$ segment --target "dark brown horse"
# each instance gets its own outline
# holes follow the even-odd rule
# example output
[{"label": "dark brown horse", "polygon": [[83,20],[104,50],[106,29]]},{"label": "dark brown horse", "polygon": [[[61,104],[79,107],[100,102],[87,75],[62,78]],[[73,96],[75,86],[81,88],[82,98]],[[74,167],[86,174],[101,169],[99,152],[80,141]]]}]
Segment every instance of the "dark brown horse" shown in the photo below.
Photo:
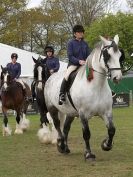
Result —
[{"label": "dark brown horse", "polygon": [[33,91],[33,87],[34,85],[35,95],[36,99],[40,115],[41,128],[44,123],[47,124],[49,123],[47,118],[46,115],[48,111],[47,110],[46,103],[45,105],[44,93],[44,89],[45,83],[50,76],[50,73],[46,65],[47,64],[42,63],[43,58],[42,60],[41,58],[35,59],[33,56],[33,60],[35,64],[34,67],[34,80],[31,87]]},{"label": "dark brown horse", "polygon": [[[9,128],[8,121],[7,112],[10,108],[11,109],[16,111],[16,128],[15,133],[18,134],[22,134],[24,129],[25,131],[29,126],[29,121],[30,120],[26,119],[26,114],[29,103],[26,99],[25,101],[25,97],[22,85],[18,82],[14,81],[11,76],[11,74],[6,67],[4,69],[1,65],[2,72],[1,73],[1,95],[2,111],[4,116],[3,123],[3,136],[7,135],[11,135],[11,129]],[[31,96],[31,92],[29,86],[26,84],[25,83],[27,95]]]},{"label": "dark brown horse", "polygon": [[[32,87],[32,90],[36,90],[35,91],[35,95],[39,111],[40,115],[40,119],[41,127],[39,130],[37,136],[38,134],[39,140],[43,143],[50,143],[55,144],[56,142],[57,137],[57,133],[54,126],[53,121],[51,117],[47,112],[48,112],[47,109],[45,102],[44,95],[44,90],[45,84],[49,77],[50,77],[50,73],[45,63],[41,61],[44,59],[39,58],[37,59],[33,58],[34,64],[35,62],[34,69],[34,80],[31,87]],[[50,127],[49,125],[50,123]],[[34,89],[33,88],[34,86]]]}]

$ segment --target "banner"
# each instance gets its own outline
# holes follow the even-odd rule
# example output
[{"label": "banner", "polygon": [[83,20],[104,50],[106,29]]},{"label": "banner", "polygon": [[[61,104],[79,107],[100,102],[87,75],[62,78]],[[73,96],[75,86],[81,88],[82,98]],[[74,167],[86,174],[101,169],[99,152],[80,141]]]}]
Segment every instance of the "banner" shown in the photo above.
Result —
[{"label": "banner", "polygon": [[124,93],[120,94],[116,94],[113,98],[113,107],[125,107],[129,106],[129,94],[127,93]]}]

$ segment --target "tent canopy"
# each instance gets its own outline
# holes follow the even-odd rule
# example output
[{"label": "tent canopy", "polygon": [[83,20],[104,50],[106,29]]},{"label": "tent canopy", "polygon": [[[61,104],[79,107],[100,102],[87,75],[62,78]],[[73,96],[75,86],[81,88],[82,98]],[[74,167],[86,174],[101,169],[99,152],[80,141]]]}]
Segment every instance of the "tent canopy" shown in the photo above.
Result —
[{"label": "tent canopy", "polygon": [[[32,56],[37,59],[40,55],[32,52],[30,52],[20,49],[7,45],[0,43],[0,66],[1,64],[4,68],[7,64],[7,63],[11,62],[11,54],[13,53],[17,53],[18,55],[17,63],[18,61],[21,65],[21,76],[24,77],[32,77],[33,75],[34,61],[33,63]],[[67,66],[67,64],[63,62],[60,62],[60,70],[65,70]],[[42,58],[45,56],[41,56]],[[1,71],[1,66],[0,69]]]}]

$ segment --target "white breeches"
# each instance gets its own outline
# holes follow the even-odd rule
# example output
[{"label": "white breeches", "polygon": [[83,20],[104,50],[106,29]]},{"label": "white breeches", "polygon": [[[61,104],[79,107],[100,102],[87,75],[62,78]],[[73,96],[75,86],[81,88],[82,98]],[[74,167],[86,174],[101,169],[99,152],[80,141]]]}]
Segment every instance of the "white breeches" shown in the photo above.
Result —
[{"label": "white breeches", "polygon": [[67,70],[65,74],[65,80],[68,81],[69,76],[71,73],[72,72],[77,69],[78,66],[72,65],[70,65],[67,69]]}]

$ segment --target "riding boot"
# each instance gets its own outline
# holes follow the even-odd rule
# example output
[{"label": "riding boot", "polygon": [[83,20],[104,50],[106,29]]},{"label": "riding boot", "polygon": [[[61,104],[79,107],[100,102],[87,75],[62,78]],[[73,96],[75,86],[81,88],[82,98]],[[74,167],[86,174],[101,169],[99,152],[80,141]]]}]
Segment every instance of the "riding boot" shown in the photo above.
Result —
[{"label": "riding boot", "polygon": [[67,81],[64,79],[63,79],[60,90],[59,99],[59,105],[61,105],[66,101],[66,97],[67,85]]}]

